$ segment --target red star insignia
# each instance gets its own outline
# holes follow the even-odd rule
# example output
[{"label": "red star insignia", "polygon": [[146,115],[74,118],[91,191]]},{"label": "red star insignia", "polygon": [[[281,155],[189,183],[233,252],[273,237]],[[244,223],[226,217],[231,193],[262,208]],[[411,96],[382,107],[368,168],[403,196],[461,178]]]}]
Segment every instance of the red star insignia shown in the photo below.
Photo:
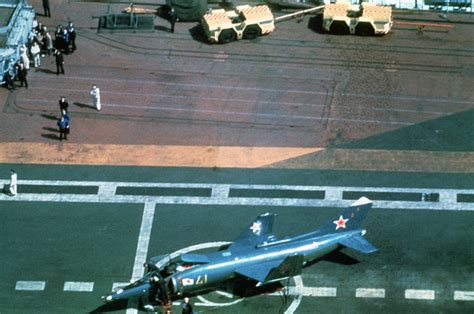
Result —
[{"label": "red star insignia", "polygon": [[340,228],[346,228],[346,222],[350,219],[344,219],[342,215],[341,215],[338,220],[333,221],[334,224],[336,224],[336,230],[338,230]]}]

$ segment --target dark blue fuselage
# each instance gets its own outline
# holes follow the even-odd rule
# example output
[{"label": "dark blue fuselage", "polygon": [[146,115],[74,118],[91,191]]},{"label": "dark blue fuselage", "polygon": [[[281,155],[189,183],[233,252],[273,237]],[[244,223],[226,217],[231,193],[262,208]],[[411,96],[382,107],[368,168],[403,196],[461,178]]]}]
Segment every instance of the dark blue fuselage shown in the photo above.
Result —
[{"label": "dark blue fuselage", "polygon": [[236,270],[254,265],[257,265],[275,260],[282,260],[289,256],[300,254],[304,257],[302,266],[335,250],[341,245],[337,244],[344,238],[348,238],[355,234],[361,234],[362,230],[358,229],[334,234],[322,235],[318,236],[311,233],[293,238],[289,238],[278,241],[269,242],[253,247],[244,247],[240,249],[215,252],[204,254],[213,262],[206,264],[196,265],[172,275],[172,280],[174,284],[175,293],[179,295],[188,295],[215,288],[224,282],[233,279],[236,275]]}]

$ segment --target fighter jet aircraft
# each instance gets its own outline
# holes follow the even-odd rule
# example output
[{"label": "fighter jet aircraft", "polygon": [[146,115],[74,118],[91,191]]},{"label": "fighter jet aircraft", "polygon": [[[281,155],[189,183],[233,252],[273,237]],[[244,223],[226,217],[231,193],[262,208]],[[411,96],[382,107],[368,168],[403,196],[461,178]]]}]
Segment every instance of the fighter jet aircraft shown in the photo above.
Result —
[{"label": "fighter jet aircraft", "polygon": [[363,237],[367,231],[361,228],[361,224],[372,204],[368,198],[362,197],[345,210],[314,231],[296,236],[279,239],[272,234],[272,230],[275,214],[267,213],[257,217],[230,246],[216,252],[202,254],[190,253],[183,254],[173,259],[165,255],[152,258],[146,263],[146,274],[139,280],[104,297],[108,302],[132,298],[142,298],[144,302],[158,305],[169,304],[174,300],[181,299],[187,296],[194,296],[218,289],[228,285],[245,282],[254,287],[260,287],[301,274],[303,268],[316,260],[333,251],[343,248],[350,248],[363,253],[371,253],[378,250]]}]

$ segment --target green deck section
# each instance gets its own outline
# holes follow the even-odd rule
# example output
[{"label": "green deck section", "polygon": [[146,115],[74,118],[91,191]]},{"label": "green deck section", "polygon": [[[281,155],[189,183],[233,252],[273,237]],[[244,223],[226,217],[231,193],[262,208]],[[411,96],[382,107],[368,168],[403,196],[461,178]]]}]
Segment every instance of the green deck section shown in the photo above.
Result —
[{"label": "green deck section", "polygon": [[248,197],[271,198],[294,198],[317,199],[324,199],[325,193],[324,191],[301,191],[278,189],[230,189],[229,197]]},{"label": "green deck section", "polygon": [[[1,252],[0,269],[0,301],[2,313],[79,313],[90,312],[102,305],[101,296],[109,292],[114,282],[128,282],[132,273],[144,204],[71,203],[0,201]],[[325,260],[305,269],[302,276],[305,287],[337,287],[337,297],[304,297],[296,313],[350,313],[471,313],[474,306],[472,301],[453,301],[454,290],[474,291],[474,251],[472,247],[474,211],[440,211],[397,209],[371,209],[364,226],[367,230],[366,238],[381,251],[370,255],[364,255],[345,249],[346,254],[360,261],[353,265],[348,257],[335,259],[340,263]],[[19,179],[155,182],[202,182],[272,184],[299,184],[377,186],[460,187],[473,188],[472,177],[460,175],[412,174],[399,174],[327,171],[313,171],[218,169],[191,169],[118,167],[48,166],[18,165]],[[342,208],[156,204],[147,257],[169,253],[196,244],[218,241],[233,241],[260,214],[270,211],[277,214],[273,232],[278,236],[290,236],[315,229],[325,222],[336,219]],[[291,304],[293,297],[259,295],[228,307],[194,307],[200,313],[277,313]],[[405,300],[404,289],[432,289],[436,291],[435,300]],[[387,296],[382,299],[361,299],[355,297],[356,288],[384,288]],[[65,281],[95,282],[93,292],[63,292]],[[20,280],[47,282],[44,291],[15,291],[15,283]],[[228,298],[211,293],[205,298],[218,302],[230,302]],[[7,174],[12,165],[1,165],[3,173]]]},{"label": "green deck section", "polygon": [[[107,293],[114,282],[127,282],[131,273],[143,206],[124,204],[73,204],[41,203],[1,202],[1,211],[4,234],[1,241],[2,258],[0,300],[3,310],[14,313],[33,312],[66,313],[88,312],[101,305],[100,295]],[[305,269],[302,278],[306,287],[337,287],[337,297],[329,298],[304,297],[297,313],[311,313],[315,307],[326,314],[331,311],[358,313],[377,311],[392,313],[407,311],[443,311],[464,313],[473,307],[469,302],[453,302],[452,297],[454,290],[474,290],[474,270],[470,262],[474,257],[470,244],[474,231],[469,226],[474,217],[473,212],[443,212],[377,209],[371,211],[366,221],[367,237],[380,251],[371,255],[364,255],[346,250],[349,255],[359,260],[359,264],[347,265],[324,261]],[[304,207],[216,206],[163,205],[157,204],[148,255],[153,256],[168,253],[194,244],[217,241],[232,241],[259,214],[270,211],[278,214],[274,229],[276,235],[291,235],[311,230],[339,213],[340,209],[333,208],[319,209]],[[199,312],[236,313],[277,313],[285,304],[281,297],[262,295],[244,300],[241,304],[225,308],[197,308]],[[436,289],[435,301],[406,301],[403,296],[404,289]],[[46,280],[46,290],[41,292],[13,291],[16,280]],[[355,289],[360,287],[386,288],[386,298],[373,300],[354,298]],[[77,281],[94,282],[94,292],[62,292],[64,281]],[[215,301],[225,302],[225,298],[211,294],[205,298]],[[285,305],[291,304],[291,296]]]},{"label": "green deck section", "polygon": [[89,181],[140,182],[191,183],[257,184],[274,185],[278,184],[299,185],[334,186],[356,186],[389,187],[434,188],[469,189],[474,187],[474,176],[470,174],[454,173],[436,173],[361,171],[318,170],[305,169],[301,170],[287,169],[241,169],[219,168],[191,168],[155,167],[105,166],[81,166],[14,164],[0,164],[0,174],[3,174],[3,179],[9,179],[10,169],[15,169],[19,180],[66,180]]},{"label": "green deck section", "polygon": [[474,129],[472,126],[474,119],[474,109],[470,109],[465,111],[420,123],[373,136],[363,139],[342,144],[336,147],[342,148],[363,149],[381,149],[435,151],[474,151]]},{"label": "green deck section", "polygon": [[372,201],[379,200],[404,201],[422,201],[422,193],[406,193],[384,192],[366,192],[344,191],[343,194],[343,199],[356,200],[364,196],[372,200]]},{"label": "green deck section", "polygon": [[98,194],[98,186],[73,186],[39,185],[18,185],[18,193],[41,193],[46,194],[44,193],[66,194]]},{"label": "green deck section", "polygon": [[159,196],[192,196],[211,197],[211,189],[205,188],[165,188],[143,187],[117,187],[116,191],[116,195],[136,195]]},{"label": "green deck section", "polygon": [[[0,202],[0,217],[2,234],[0,242],[1,257],[0,262],[0,305],[2,313],[82,313],[90,311],[100,300],[100,296],[111,290],[112,282],[127,282],[131,276],[141,219],[143,206],[135,204],[99,204],[24,202]],[[94,292],[63,292],[64,281],[75,281],[94,282]],[[15,285],[18,280],[35,281],[46,281],[45,291],[15,291]]]}]

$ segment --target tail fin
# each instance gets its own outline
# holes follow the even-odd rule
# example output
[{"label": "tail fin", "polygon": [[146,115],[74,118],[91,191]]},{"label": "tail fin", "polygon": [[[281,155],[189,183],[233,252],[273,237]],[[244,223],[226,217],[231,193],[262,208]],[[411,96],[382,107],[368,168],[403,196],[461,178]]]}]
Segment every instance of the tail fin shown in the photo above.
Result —
[{"label": "tail fin", "polygon": [[372,206],[372,202],[366,197],[362,197],[341,213],[332,220],[320,227],[317,231],[323,234],[329,233],[340,232],[351,230],[359,228],[362,222],[365,218],[368,211]]},{"label": "tail fin", "polygon": [[229,250],[234,250],[240,247],[248,245],[250,246],[257,245],[263,242],[272,236],[272,232],[274,219],[276,215],[271,213],[267,213],[259,216],[247,227],[233,243],[229,248]]}]

